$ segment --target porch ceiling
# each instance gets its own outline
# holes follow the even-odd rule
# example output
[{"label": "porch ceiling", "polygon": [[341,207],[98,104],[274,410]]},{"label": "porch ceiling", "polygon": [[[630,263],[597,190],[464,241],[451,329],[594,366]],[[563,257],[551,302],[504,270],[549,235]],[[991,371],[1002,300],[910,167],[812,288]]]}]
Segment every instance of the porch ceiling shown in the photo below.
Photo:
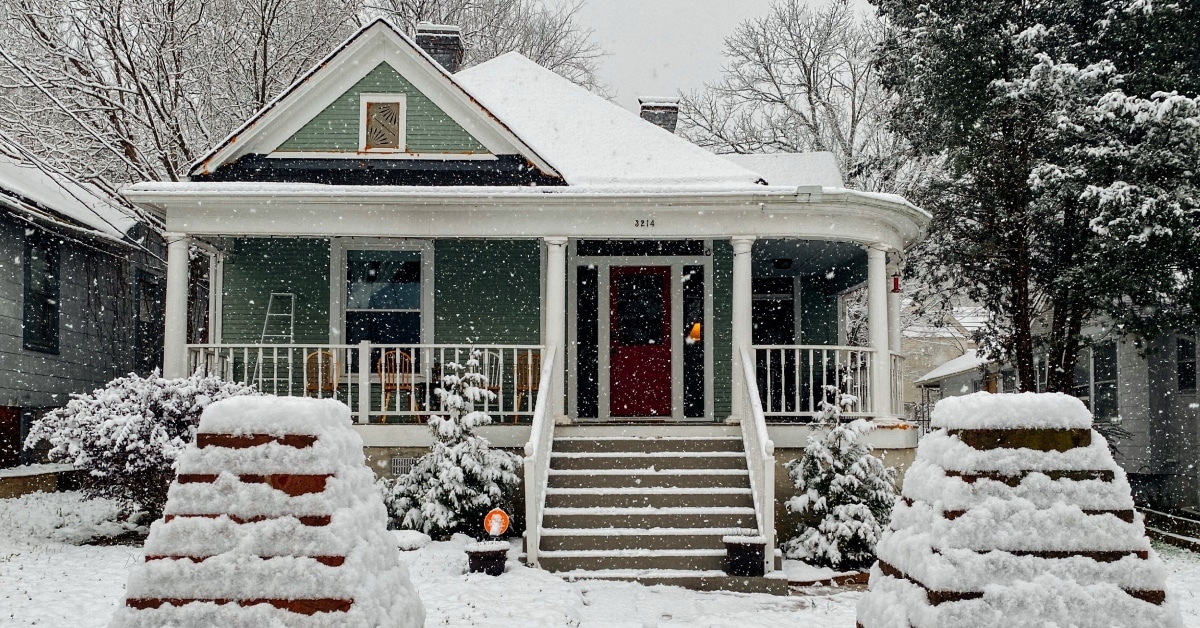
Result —
[{"label": "porch ceiling", "polygon": [[[836,267],[865,267],[867,255],[859,243],[798,239],[764,239],[755,242],[752,252],[753,277],[783,277],[807,275],[827,272]],[[775,260],[790,260],[790,267],[785,269],[775,267]]]}]

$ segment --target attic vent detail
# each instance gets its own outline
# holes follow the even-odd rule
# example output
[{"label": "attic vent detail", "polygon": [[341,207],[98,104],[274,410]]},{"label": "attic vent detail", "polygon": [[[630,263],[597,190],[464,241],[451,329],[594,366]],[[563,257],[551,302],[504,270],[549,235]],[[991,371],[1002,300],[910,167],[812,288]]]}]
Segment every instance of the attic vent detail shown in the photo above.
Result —
[{"label": "attic vent detail", "polygon": [[360,149],[365,152],[404,152],[406,145],[405,131],[406,119],[406,100],[404,94],[394,95],[362,94],[361,98]]}]

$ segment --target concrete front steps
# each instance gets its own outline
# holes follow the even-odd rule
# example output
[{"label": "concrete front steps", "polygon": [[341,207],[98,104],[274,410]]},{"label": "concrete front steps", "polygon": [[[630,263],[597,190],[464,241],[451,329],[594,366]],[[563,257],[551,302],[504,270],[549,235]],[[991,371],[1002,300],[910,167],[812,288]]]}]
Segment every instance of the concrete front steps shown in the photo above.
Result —
[{"label": "concrete front steps", "polygon": [[754,506],[739,427],[721,426],[564,426],[557,428],[552,451],[539,554],[539,566],[569,579],[633,580],[646,584],[669,584],[694,589],[787,594],[787,581],[780,570],[765,578],[731,577],[724,572],[725,552],[722,536],[758,534]]}]

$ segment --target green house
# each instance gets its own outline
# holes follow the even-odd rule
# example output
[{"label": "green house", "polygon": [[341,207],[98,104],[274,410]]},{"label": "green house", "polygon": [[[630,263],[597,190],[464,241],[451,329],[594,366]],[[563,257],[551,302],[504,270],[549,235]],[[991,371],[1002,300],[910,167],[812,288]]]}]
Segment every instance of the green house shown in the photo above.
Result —
[{"label": "green house", "polygon": [[[430,443],[422,419],[440,410],[433,392],[441,372],[475,352],[497,398],[485,408],[497,422],[483,432],[498,446],[526,449],[527,561],[555,570],[647,569],[666,564],[693,571],[714,570],[713,555],[660,555],[623,562],[595,535],[571,536],[562,529],[596,526],[570,518],[589,504],[649,504],[658,499],[637,486],[691,487],[689,504],[728,509],[701,545],[723,530],[752,530],[774,540],[776,484],[787,487],[780,451],[803,447],[810,423],[835,389],[858,399],[851,413],[876,420],[875,446],[901,463],[915,448],[915,432],[899,419],[899,300],[892,288],[904,250],[920,239],[930,217],[900,197],[846,190],[829,155],[717,156],[673,135],[674,102],[648,101],[639,117],[512,53],[458,72],[457,32],[440,26],[421,29],[415,41],[381,20],[362,29],[194,165],[187,182],[141,183],[123,191],[132,202],[166,215],[169,242],[164,370],[174,377],[199,369],[255,384],[268,394],[336,397],[351,406],[371,459],[383,474],[403,471],[404,461]],[[187,285],[201,271],[212,284],[207,326],[188,322]],[[596,459],[612,472],[595,487],[581,478]],[[630,514],[626,530],[677,525]],[[705,478],[732,482],[707,496]],[[606,485],[616,497],[590,501]],[[210,258],[206,269],[192,260],[198,252]],[[670,477],[641,478],[637,469]]]}]

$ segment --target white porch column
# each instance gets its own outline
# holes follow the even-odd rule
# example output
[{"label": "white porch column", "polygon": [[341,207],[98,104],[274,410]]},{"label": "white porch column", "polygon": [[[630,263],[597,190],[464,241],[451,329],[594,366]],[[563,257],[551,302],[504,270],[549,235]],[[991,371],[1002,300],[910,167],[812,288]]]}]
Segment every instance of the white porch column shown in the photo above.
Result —
[{"label": "white porch column", "polygon": [[734,253],[733,262],[732,293],[732,339],[733,361],[731,399],[731,416],[742,418],[748,393],[745,386],[741,355],[741,348],[749,348],[752,344],[752,275],[751,252],[755,236],[738,236],[731,238]]},{"label": "white porch column", "polygon": [[552,390],[551,407],[553,418],[566,417],[565,362],[566,329],[567,315],[566,276],[566,251],[568,237],[545,237],[547,248],[545,317],[546,323],[545,342],[548,347],[555,347],[555,364],[552,379]]},{"label": "white porch column", "polygon": [[187,377],[187,356],[188,274],[190,237],[181,233],[165,233],[164,237],[167,243],[167,280],[165,300],[163,374],[167,378]]},{"label": "white porch column", "polygon": [[901,293],[893,291],[893,277],[900,273],[901,267],[899,263],[888,264],[887,273],[888,307],[889,346],[892,352],[902,352],[901,318]]},{"label": "white porch column", "polygon": [[891,379],[890,338],[888,320],[888,295],[887,256],[885,251],[880,245],[871,245],[867,247],[868,267],[867,289],[868,293],[868,328],[870,344],[875,353],[871,392],[873,411],[876,416],[891,414]]}]

